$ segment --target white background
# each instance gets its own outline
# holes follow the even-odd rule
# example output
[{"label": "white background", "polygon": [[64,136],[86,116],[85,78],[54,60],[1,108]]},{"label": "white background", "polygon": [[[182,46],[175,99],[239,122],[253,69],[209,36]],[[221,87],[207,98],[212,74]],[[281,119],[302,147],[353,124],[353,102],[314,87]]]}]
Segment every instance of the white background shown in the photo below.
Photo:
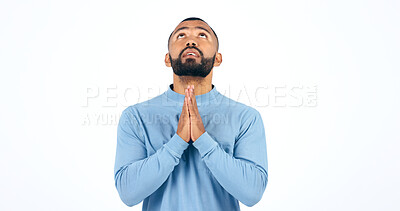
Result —
[{"label": "white background", "polygon": [[[222,66],[214,68],[213,83],[220,92],[231,90],[229,97],[254,107],[262,114],[267,136],[269,182],[261,202],[250,208],[241,204],[242,210],[303,211],[400,210],[400,172],[399,168],[400,90],[400,40],[400,3],[396,1],[258,1],[146,1],[10,1],[0,0],[0,97],[0,169],[0,210],[141,210],[141,204],[129,208],[121,201],[114,185],[113,173],[116,145],[116,120],[125,107],[161,94],[172,81],[172,70],[164,65],[168,36],[182,19],[193,16],[203,18],[216,32],[220,41],[220,52],[223,56]],[[314,87],[316,96],[311,106],[306,105],[308,87]],[[294,103],[290,94],[293,87],[301,94]]]}]

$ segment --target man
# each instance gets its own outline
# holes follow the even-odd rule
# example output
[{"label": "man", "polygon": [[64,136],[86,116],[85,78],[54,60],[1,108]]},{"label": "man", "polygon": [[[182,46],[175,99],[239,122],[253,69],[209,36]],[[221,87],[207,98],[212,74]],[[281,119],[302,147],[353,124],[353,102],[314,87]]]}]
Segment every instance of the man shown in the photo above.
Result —
[{"label": "man", "polygon": [[143,210],[168,210],[175,211],[186,210],[227,211],[240,210],[238,200],[249,207],[259,202],[265,190],[268,179],[267,149],[263,121],[257,110],[222,95],[212,83],[213,67],[221,64],[222,56],[218,51],[219,45],[217,35],[207,23],[198,18],[187,18],[180,23],[171,34],[168,43],[168,52],[165,57],[165,64],[173,69],[173,82],[164,93],[147,101],[130,106],[123,111],[119,122],[117,134],[117,147],[114,174],[116,187],[122,201],[128,206],[133,206],[143,201]]}]

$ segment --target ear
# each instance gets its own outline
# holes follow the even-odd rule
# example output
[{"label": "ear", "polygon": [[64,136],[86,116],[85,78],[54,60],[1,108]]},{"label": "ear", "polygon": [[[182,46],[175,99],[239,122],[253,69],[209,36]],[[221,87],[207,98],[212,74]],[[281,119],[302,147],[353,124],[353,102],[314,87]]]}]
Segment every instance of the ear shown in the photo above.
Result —
[{"label": "ear", "polygon": [[171,62],[169,57],[169,53],[168,52],[165,56],[165,64],[167,67],[171,67]]},{"label": "ear", "polygon": [[222,57],[221,53],[217,53],[215,57],[214,66],[220,66],[220,65],[222,62]]}]

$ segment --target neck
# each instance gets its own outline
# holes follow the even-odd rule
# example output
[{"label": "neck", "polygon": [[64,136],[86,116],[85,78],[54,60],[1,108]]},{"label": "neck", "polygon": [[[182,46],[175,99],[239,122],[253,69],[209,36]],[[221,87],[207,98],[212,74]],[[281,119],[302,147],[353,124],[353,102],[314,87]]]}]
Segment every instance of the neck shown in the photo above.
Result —
[{"label": "neck", "polygon": [[200,77],[186,76],[177,76],[175,73],[173,76],[173,91],[174,91],[180,94],[185,95],[185,89],[186,89],[188,85],[194,85],[194,94],[197,95],[201,95],[207,93],[212,90],[212,70],[209,75],[208,75],[204,78]]}]

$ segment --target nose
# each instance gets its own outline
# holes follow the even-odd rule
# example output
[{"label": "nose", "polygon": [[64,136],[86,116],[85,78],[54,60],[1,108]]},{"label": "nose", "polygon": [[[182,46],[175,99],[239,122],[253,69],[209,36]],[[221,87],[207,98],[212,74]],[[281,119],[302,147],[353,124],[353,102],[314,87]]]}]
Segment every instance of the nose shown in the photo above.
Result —
[{"label": "nose", "polygon": [[192,47],[196,46],[196,43],[193,41],[188,41],[186,44],[186,46],[189,46],[187,47],[192,46]]}]

